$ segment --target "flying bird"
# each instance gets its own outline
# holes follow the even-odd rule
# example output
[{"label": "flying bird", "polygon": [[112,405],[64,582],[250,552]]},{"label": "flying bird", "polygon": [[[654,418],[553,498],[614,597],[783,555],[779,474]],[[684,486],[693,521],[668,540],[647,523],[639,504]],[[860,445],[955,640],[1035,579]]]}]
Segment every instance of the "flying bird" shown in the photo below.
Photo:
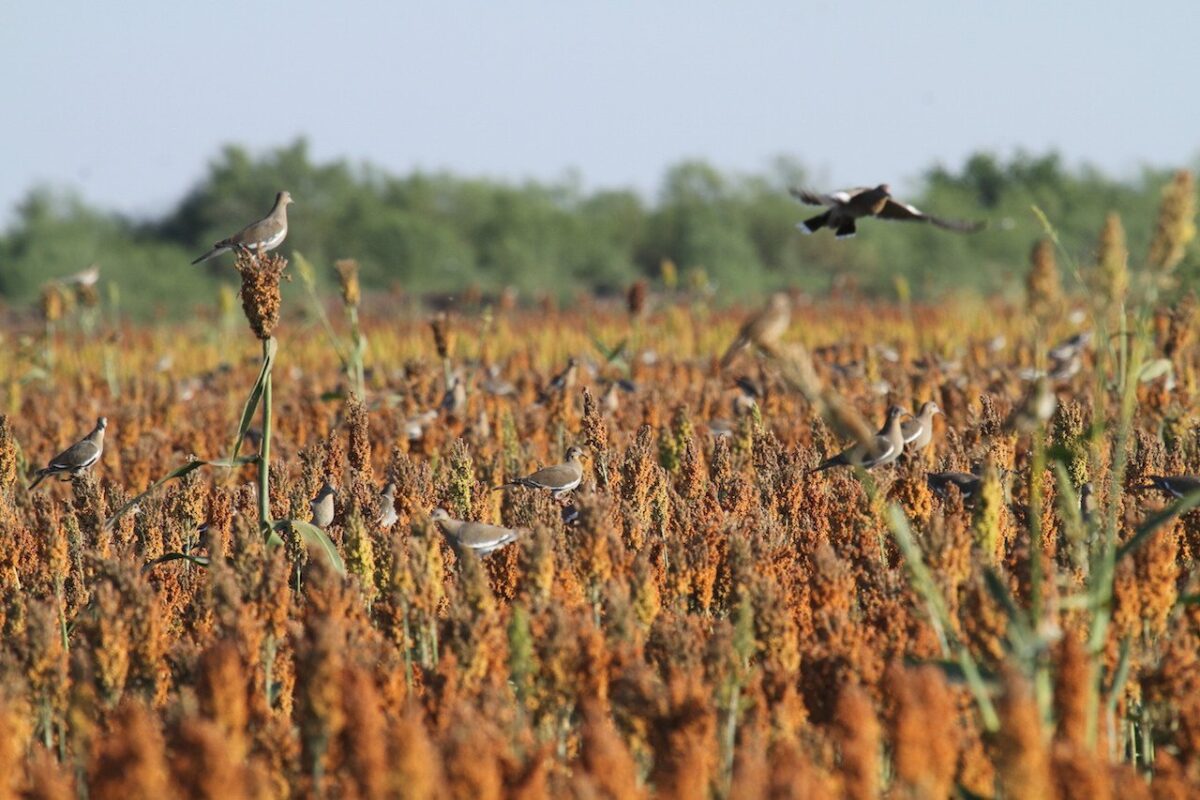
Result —
[{"label": "flying bird", "polygon": [[893,199],[887,184],[882,184],[873,188],[861,187],[825,194],[794,188],[790,190],[792,195],[805,204],[828,207],[828,210],[797,225],[798,230],[809,235],[826,226],[833,229],[837,238],[846,238],[856,235],[856,221],[867,216],[888,220],[929,223],[944,229],[963,232],[973,232],[984,228],[985,222],[950,220],[926,214],[913,206]]},{"label": "flying bird", "polygon": [[45,478],[51,475],[66,473],[73,477],[87,469],[98,461],[103,451],[104,434],[107,426],[107,417],[100,417],[97,421],[95,428],[84,438],[51,459],[47,466],[37,471],[35,481],[28,487],[31,491]]},{"label": "flying bird", "polygon": [[247,226],[235,234],[214,244],[213,248],[193,261],[193,266],[232,250],[251,252],[256,255],[275,249],[285,240],[288,230],[286,207],[293,202],[289,192],[282,191],[277,194],[274,206],[267,216]]}]

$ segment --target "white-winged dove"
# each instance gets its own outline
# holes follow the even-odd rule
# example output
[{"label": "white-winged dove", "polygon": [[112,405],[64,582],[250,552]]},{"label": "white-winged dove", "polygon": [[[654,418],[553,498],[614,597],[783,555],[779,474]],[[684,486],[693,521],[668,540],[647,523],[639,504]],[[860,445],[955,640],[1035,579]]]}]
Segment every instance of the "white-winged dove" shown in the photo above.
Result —
[{"label": "white-winged dove", "polygon": [[874,217],[889,220],[929,223],[944,229],[965,232],[977,231],[985,227],[983,222],[950,220],[928,215],[911,205],[900,202],[892,198],[887,184],[882,184],[873,188],[861,187],[825,194],[799,189],[792,189],[791,194],[800,201],[809,205],[826,206],[828,210],[797,225],[798,229],[807,234],[813,233],[825,226],[834,230],[837,238],[846,238],[856,235],[856,220],[865,217]]},{"label": "white-winged dove", "polygon": [[539,393],[537,400],[537,405],[543,405],[548,402],[553,395],[563,393],[571,389],[575,385],[578,369],[578,362],[574,356],[568,358],[567,364],[563,370],[552,378],[546,386]]},{"label": "white-winged dove", "polygon": [[1085,330],[1059,343],[1048,351],[1049,359],[1060,362],[1068,361],[1082,354],[1092,338],[1091,330]]},{"label": "white-winged dove", "polygon": [[104,435],[107,425],[107,417],[100,417],[97,421],[95,428],[85,437],[51,459],[47,466],[37,471],[35,480],[29,485],[30,490],[34,489],[43,479],[51,475],[67,473],[72,477],[89,468],[99,460],[103,451]]},{"label": "white-winged dove", "polygon": [[98,264],[93,263],[88,267],[81,271],[65,277],[61,279],[62,284],[79,286],[85,288],[93,286],[98,282],[100,274],[100,268]]},{"label": "white-winged dove", "polygon": [[946,472],[932,472],[926,474],[927,484],[931,490],[942,499],[946,498],[948,490],[951,485],[956,487],[965,501],[972,498],[978,490],[983,478],[976,474],[953,471]]},{"label": "white-winged dove", "polygon": [[942,411],[935,401],[927,401],[922,405],[918,415],[901,425],[906,450],[912,452],[920,451],[927,447],[932,440],[933,426],[933,416]]},{"label": "white-winged dove", "polygon": [[485,556],[517,540],[521,536],[521,531],[479,522],[467,521],[453,519],[445,509],[437,508],[430,515],[455,551],[471,550],[478,556]]},{"label": "white-winged dove", "polygon": [[747,378],[739,378],[736,384],[739,391],[731,400],[732,419],[716,418],[709,421],[708,425],[710,433],[715,437],[730,436],[734,434],[738,428],[738,420],[751,414],[758,405],[756,398],[759,394],[757,387]]},{"label": "white-winged dove", "polygon": [[869,469],[894,463],[900,456],[904,447],[903,434],[900,420],[905,411],[898,406],[891,406],[888,411],[886,422],[880,432],[874,436],[870,442],[859,442],[825,461],[810,471],[810,473],[820,472],[837,466],[854,466]]},{"label": "white-winged dove", "polygon": [[288,230],[286,207],[293,202],[289,192],[282,191],[277,194],[274,206],[267,216],[247,226],[235,234],[214,244],[213,248],[192,262],[193,266],[232,250],[244,250],[256,255],[276,248],[285,240]]},{"label": "white-winged dove", "polygon": [[389,481],[383,490],[380,494],[380,514],[377,520],[377,524],[381,529],[386,530],[390,529],[396,522],[398,517],[395,507],[395,490],[396,486],[394,481]]},{"label": "white-winged dove", "polygon": [[1058,399],[1050,384],[1049,379],[1044,375],[1036,378],[1023,400],[1013,411],[1005,423],[1005,430],[1029,433],[1051,418],[1057,409]]},{"label": "white-winged dove", "polygon": [[722,369],[727,368],[741,352],[752,345],[774,356],[778,342],[787,331],[791,320],[791,299],[785,292],[777,292],[772,294],[766,306],[751,317],[743,324],[734,340],[723,354],[720,363]]},{"label": "white-winged dove", "polygon": [[1151,483],[1139,488],[1146,489],[1156,489],[1174,498],[1181,498],[1188,494],[1200,489],[1200,477],[1188,475],[1178,476],[1147,476]]},{"label": "white-winged dove", "polygon": [[583,452],[581,448],[573,446],[566,451],[564,463],[543,468],[527,476],[517,478],[494,488],[498,490],[518,486],[523,486],[536,489],[548,489],[556,500],[576,488],[582,480],[583,470],[581,459]]},{"label": "white-winged dove", "polygon": [[317,494],[310,502],[312,516],[311,523],[320,528],[325,528],[332,523],[335,513],[335,500],[336,492],[327,480]]}]

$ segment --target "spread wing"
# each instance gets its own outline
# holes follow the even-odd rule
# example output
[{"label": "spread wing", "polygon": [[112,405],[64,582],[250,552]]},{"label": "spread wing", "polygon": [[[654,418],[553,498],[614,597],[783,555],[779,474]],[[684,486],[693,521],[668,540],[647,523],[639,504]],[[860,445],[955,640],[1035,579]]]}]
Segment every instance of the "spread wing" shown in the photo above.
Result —
[{"label": "spread wing", "polygon": [[986,223],[979,221],[950,220],[928,215],[911,205],[889,198],[882,209],[876,214],[877,218],[899,221],[927,222],[943,229],[965,232],[975,232],[985,227]]},{"label": "spread wing", "polygon": [[809,205],[831,207],[847,203],[851,197],[861,191],[861,188],[835,192],[831,194],[822,194],[804,189],[790,188],[789,193],[801,202]]}]

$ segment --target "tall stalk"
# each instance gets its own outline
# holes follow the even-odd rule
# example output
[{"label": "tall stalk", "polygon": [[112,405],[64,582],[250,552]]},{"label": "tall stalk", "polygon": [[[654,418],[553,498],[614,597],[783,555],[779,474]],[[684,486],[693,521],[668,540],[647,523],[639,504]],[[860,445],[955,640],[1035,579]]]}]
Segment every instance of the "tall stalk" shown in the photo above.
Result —
[{"label": "tall stalk", "polygon": [[[265,375],[261,398],[262,410],[262,436],[258,461],[259,473],[259,495],[258,499],[260,528],[266,533],[270,530],[272,523],[269,502],[269,473],[272,426],[272,373],[268,370]],[[263,359],[265,365],[268,361],[273,342],[272,338],[262,339]]]}]

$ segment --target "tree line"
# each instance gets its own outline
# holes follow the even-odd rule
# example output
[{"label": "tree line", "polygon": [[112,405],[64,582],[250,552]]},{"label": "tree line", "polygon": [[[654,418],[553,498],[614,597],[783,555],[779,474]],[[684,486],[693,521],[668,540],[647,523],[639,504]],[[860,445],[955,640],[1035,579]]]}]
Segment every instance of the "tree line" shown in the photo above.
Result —
[{"label": "tree line", "polygon": [[[92,207],[77,196],[38,187],[28,192],[0,240],[0,298],[13,307],[31,302],[46,281],[99,263],[104,279],[122,286],[122,306],[135,312],[182,313],[215,296],[217,282],[233,282],[227,257],[194,269],[188,262],[216,241],[266,212],[276,191],[286,187],[298,201],[290,211],[291,230],[282,252],[301,251],[318,266],[342,258],[357,258],[366,289],[399,289],[414,295],[512,287],[525,294],[621,291],[637,278],[660,279],[666,262],[683,282],[705,286],[723,297],[743,297],[786,285],[819,292],[846,277],[866,293],[892,293],[901,279],[914,297],[935,297],[951,290],[1003,292],[1020,289],[1031,245],[1044,231],[1031,207],[1041,208],[1078,264],[1089,264],[1107,211],[1121,214],[1135,260],[1148,244],[1162,188],[1170,171],[1145,168],[1136,177],[1114,178],[1088,166],[1069,167],[1058,154],[972,155],[957,169],[934,165],[901,198],[943,216],[986,219],[990,226],[979,234],[959,235],[925,226],[867,222],[853,241],[836,241],[826,233],[804,237],[794,225],[812,212],[788,196],[788,187],[812,184],[802,164],[782,157],[757,174],[730,174],[702,161],[685,161],[667,168],[652,199],[631,190],[585,190],[577,179],[515,183],[427,171],[397,176],[372,166],[343,161],[315,162],[304,139],[259,155],[233,145],[222,148],[203,178],[161,219],[136,219]],[[1180,271],[1192,276],[1200,265],[1194,244]],[[868,176],[871,182],[898,181],[896,176]]]}]

